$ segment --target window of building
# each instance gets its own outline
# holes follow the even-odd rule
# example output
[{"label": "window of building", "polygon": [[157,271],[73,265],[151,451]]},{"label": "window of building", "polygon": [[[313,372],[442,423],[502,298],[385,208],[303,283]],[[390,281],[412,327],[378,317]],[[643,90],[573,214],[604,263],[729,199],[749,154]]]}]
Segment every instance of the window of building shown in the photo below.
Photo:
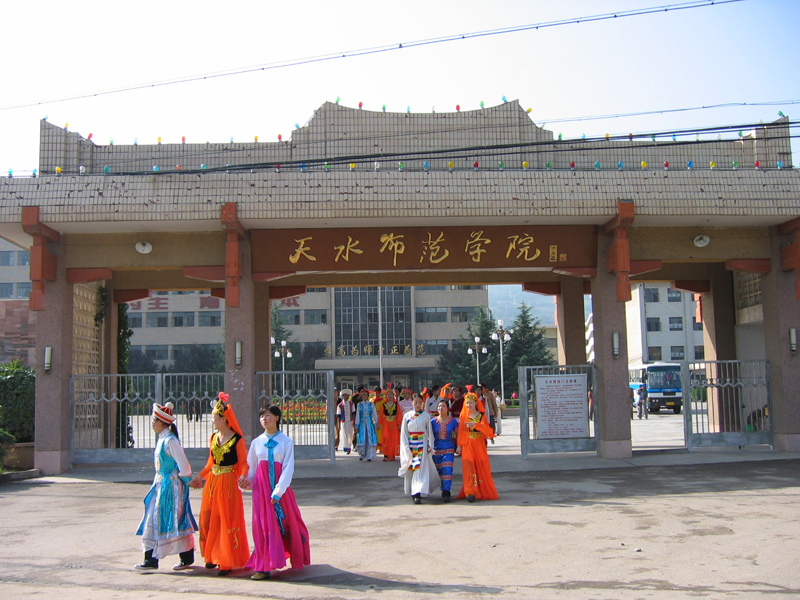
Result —
[{"label": "window of building", "polygon": [[13,283],[0,283],[0,298],[13,298]]},{"label": "window of building", "polygon": [[198,327],[220,327],[222,324],[221,311],[204,311],[198,313]]},{"label": "window of building", "polygon": [[327,288],[325,287],[310,287],[306,288],[306,293],[318,293],[327,292]]},{"label": "window of building", "polygon": [[149,345],[144,347],[144,354],[154,360],[167,360],[169,356],[169,345]]},{"label": "window of building", "polygon": [[454,285],[449,287],[452,290],[480,290],[485,289],[486,286],[482,285]]},{"label": "window of building", "polygon": [[704,346],[700,345],[701,346],[694,346],[694,359],[697,360],[705,360]]},{"label": "window of building", "polygon": [[17,266],[26,266],[30,264],[30,256],[29,251],[17,251]]},{"label": "window of building", "polygon": [[0,266],[14,266],[14,251],[0,251]]},{"label": "window of building", "polygon": [[660,317],[647,317],[646,322],[646,330],[649,332],[656,332],[661,331],[661,321]]},{"label": "window of building", "polygon": [[669,317],[669,327],[670,331],[683,331],[683,317]]},{"label": "window of building", "polygon": [[417,307],[415,311],[415,319],[417,323],[447,322],[447,311],[446,307]]},{"label": "window of building", "polygon": [[692,318],[693,324],[693,331],[703,331],[703,325],[702,321],[698,322],[695,316]]},{"label": "window of building", "polygon": [[159,291],[153,291],[151,294],[151,296],[165,296],[169,295],[169,291],[166,291],[163,290]]},{"label": "window of building", "polygon": [[169,316],[167,312],[150,312],[146,314],[146,318],[145,322],[147,327],[156,327],[165,328],[169,326]]},{"label": "window of building", "polygon": [[198,295],[203,296],[210,295],[210,290],[199,290],[198,293]]},{"label": "window of building", "polygon": [[683,294],[680,290],[668,289],[667,296],[667,302],[681,302],[683,299]]},{"label": "window of building", "polygon": [[645,295],[645,302],[659,302],[659,288],[652,288],[644,287]]},{"label": "window of building", "polygon": [[279,313],[282,320],[284,324],[291,325],[301,325],[301,310],[281,310]]},{"label": "window of building", "polygon": [[17,283],[16,288],[16,297],[21,299],[25,299],[29,298],[32,286],[31,282],[24,282],[22,283]]},{"label": "window of building", "polygon": [[194,312],[172,312],[172,327],[194,327],[195,321],[195,316]]},{"label": "window of building", "polygon": [[684,346],[671,346],[671,360],[683,360],[685,352]]},{"label": "window of building", "polygon": [[662,350],[660,346],[654,347],[648,347],[648,362],[662,361]]},{"label": "window of building", "polygon": [[128,323],[128,327],[132,329],[142,328],[143,324],[142,317],[142,312],[127,312]]},{"label": "window of building", "polygon": [[183,295],[192,295],[196,292],[193,290],[176,290],[172,292],[172,295],[180,296]]},{"label": "window of building", "polygon": [[175,344],[171,346],[171,360],[178,360],[182,356],[188,356],[191,350],[192,344]]},{"label": "window of building", "polygon": [[451,307],[451,322],[467,322],[475,320],[481,307]]},{"label": "window of building", "polygon": [[326,325],[328,321],[327,318],[327,309],[316,309],[312,310],[304,310],[304,324],[309,325],[319,324]]},{"label": "window of building", "polygon": [[427,291],[439,291],[446,290],[448,286],[419,286],[415,288],[418,290]]},{"label": "window of building", "polygon": [[448,340],[420,340],[418,343],[417,355],[441,355],[444,351],[448,349]]},{"label": "window of building", "polygon": [[[341,358],[359,356],[374,356],[379,353],[378,334],[378,288],[334,287],[334,307],[335,315],[334,340],[332,346],[332,354],[334,358]],[[393,286],[380,288],[382,310],[381,323],[382,327],[383,351],[385,355],[413,356],[414,350],[411,344],[412,336],[411,307],[411,287]]]}]

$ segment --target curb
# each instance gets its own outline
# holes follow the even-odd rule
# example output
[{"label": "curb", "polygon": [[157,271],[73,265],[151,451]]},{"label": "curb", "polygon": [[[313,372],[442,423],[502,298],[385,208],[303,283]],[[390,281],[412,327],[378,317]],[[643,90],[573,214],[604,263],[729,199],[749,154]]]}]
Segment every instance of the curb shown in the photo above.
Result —
[{"label": "curb", "polygon": [[0,473],[0,482],[17,481],[30,479],[42,477],[43,475],[40,469],[28,469],[30,470]]}]

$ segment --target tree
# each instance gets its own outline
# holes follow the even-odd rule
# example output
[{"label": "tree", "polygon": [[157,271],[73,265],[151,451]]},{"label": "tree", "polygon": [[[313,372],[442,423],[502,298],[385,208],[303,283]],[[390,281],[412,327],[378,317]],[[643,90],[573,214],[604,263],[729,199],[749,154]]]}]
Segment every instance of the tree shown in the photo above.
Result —
[{"label": "tree", "polygon": [[519,366],[529,366],[552,365],[556,363],[550,351],[547,347],[544,335],[544,330],[540,325],[538,319],[531,318],[531,309],[523,302],[520,308],[519,312],[512,325],[513,333],[510,341],[504,345],[504,363],[505,389],[507,394],[520,391],[517,371]]},{"label": "tree", "polygon": [[225,370],[225,355],[224,350],[220,347],[194,344],[188,347],[188,351],[184,352],[178,353],[172,365],[168,370],[172,373],[223,373]]},{"label": "tree", "polygon": [[[468,323],[466,335],[454,340],[452,349],[447,349],[440,355],[439,366],[444,381],[441,383],[451,382],[455,385],[463,386],[475,383],[477,374],[474,337],[480,337],[480,347],[486,347],[487,353],[483,354],[479,347],[480,373],[481,382],[490,388],[494,387],[495,379],[499,384],[499,350],[496,344],[492,343],[491,336],[493,321],[491,310],[481,306],[474,319]],[[468,354],[469,346],[473,346],[473,354]]]},{"label": "tree", "polygon": [[[309,360],[308,356],[303,356],[300,343],[292,340],[293,332],[285,323],[277,302],[274,302],[271,308],[271,336],[275,340],[275,344],[271,346],[272,364],[272,370],[277,371],[281,370],[282,363],[280,357],[275,357],[274,352],[281,348],[280,341],[287,341],[286,347],[291,353],[293,357],[285,359],[286,371],[306,370],[305,366]],[[312,360],[310,369],[314,369]]]},{"label": "tree", "polygon": [[136,374],[155,373],[158,371],[158,367],[152,358],[141,351],[134,350],[129,352],[127,363],[127,373]]}]

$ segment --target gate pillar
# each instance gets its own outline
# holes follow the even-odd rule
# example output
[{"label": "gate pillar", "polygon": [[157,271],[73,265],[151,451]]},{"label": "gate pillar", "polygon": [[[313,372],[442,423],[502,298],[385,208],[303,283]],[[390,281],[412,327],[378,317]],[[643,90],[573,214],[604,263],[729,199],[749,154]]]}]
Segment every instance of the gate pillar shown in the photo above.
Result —
[{"label": "gate pillar", "polygon": [[772,409],[773,444],[776,449],[786,452],[800,452],[800,404],[797,400],[797,392],[800,388],[800,353],[792,351],[790,345],[790,329],[800,330],[800,302],[796,295],[796,271],[785,270],[789,265],[781,263],[781,246],[792,242],[792,235],[782,235],[783,229],[771,228],[770,235],[772,267],[769,273],[762,274],[761,285],[764,318],[763,322],[767,362],[770,369],[770,393]]},{"label": "gate pillar", "polygon": [[[629,394],[625,303],[617,299],[617,275],[607,269],[606,249],[614,243],[615,236],[604,233],[601,229],[598,234],[597,270],[591,281],[595,358],[597,377],[595,396],[597,418],[599,455],[605,459],[628,458],[632,456],[631,430],[630,426],[631,404]],[[613,346],[617,340],[619,346]]]},{"label": "gate pillar", "polygon": [[733,291],[733,278],[731,272],[726,269],[723,263],[709,264],[710,293],[701,295],[702,316],[704,331],[705,360],[711,361],[722,360],[736,360],[735,329],[735,301]]},{"label": "gate pillar", "polygon": [[[72,416],[70,410],[70,379],[73,369],[73,285],[66,280],[66,244],[62,236],[58,242],[47,242],[47,249],[55,258],[55,279],[46,283],[46,301],[37,314],[35,405],[35,433],[34,466],[48,476],[66,472],[70,467],[70,441]],[[45,371],[45,360],[46,348],[50,348],[50,368]]]},{"label": "gate pillar", "polygon": [[560,291],[556,298],[557,308],[558,350],[558,363],[564,365],[586,364],[586,347],[584,305],[583,299],[584,291],[584,282],[582,278],[563,275],[560,279]]},{"label": "gate pillar", "polygon": [[[254,285],[251,274],[251,259],[249,234],[238,242],[240,266],[239,276],[236,286],[226,286],[225,327],[225,390],[229,395],[247,443],[258,433],[256,429],[257,425],[253,417],[255,410],[254,380],[256,369],[255,357],[256,353],[256,302]],[[227,301],[227,290],[236,287],[238,298],[238,305],[232,307]],[[265,344],[269,352],[269,338],[265,341],[259,339],[257,344]]]}]

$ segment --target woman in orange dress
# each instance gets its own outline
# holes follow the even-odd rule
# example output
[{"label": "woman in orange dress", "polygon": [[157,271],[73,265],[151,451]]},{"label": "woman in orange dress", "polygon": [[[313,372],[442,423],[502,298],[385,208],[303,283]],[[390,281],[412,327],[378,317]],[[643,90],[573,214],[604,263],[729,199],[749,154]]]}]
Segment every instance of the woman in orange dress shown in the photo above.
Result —
[{"label": "woman in orange dress", "polygon": [[461,454],[462,460],[463,486],[456,498],[467,498],[468,502],[473,502],[477,499],[484,500],[493,500],[499,497],[492,478],[486,440],[494,437],[494,433],[489,424],[485,411],[476,394],[470,392],[465,396],[464,403],[459,419],[458,442],[457,454]]},{"label": "woman in orange dress", "polygon": [[400,425],[402,416],[399,412],[399,406],[395,399],[393,394],[389,394],[382,404],[379,414],[380,431],[382,432],[382,443],[381,448],[384,455],[384,461],[395,461],[399,451],[400,431]]},{"label": "woman in orange dress", "polygon": [[208,569],[219,567],[218,576],[226,576],[231,570],[244,567],[250,555],[245,523],[242,495],[238,485],[238,478],[248,472],[247,450],[240,427],[229,401],[229,395],[220,391],[219,399],[212,412],[213,423],[217,432],[211,435],[209,456],[206,466],[189,484],[196,488],[204,487],[200,515],[200,550]]}]

